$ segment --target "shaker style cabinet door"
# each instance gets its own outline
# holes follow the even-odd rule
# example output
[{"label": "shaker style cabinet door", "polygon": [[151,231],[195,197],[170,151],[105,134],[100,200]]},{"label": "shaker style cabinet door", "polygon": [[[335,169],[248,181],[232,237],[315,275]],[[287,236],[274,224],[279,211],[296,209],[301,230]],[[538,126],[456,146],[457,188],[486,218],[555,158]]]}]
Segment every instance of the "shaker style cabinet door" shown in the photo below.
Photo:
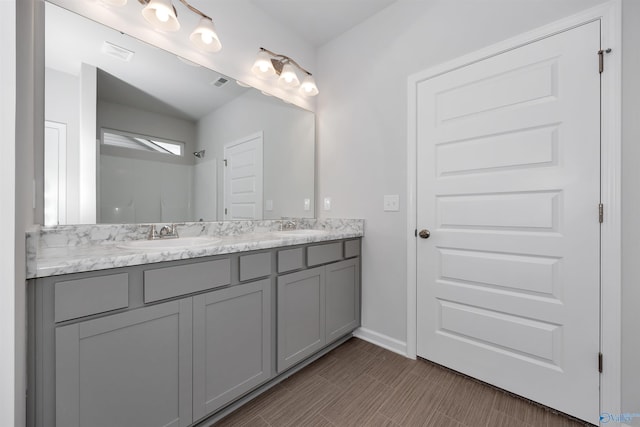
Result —
[{"label": "shaker style cabinet door", "polygon": [[192,299],[188,298],[155,305],[62,327],[56,328],[56,426],[61,427],[182,427],[192,424]]},{"label": "shaker style cabinet door", "polygon": [[203,294],[194,297],[194,404],[193,409],[194,421],[198,420],[271,378],[271,279],[263,280]]},{"label": "shaker style cabinet door", "polygon": [[325,342],[325,267],[319,267],[278,277],[277,288],[277,324],[278,332],[277,371],[281,372],[301,361],[323,347]]},{"label": "shaker style cabinet door", "polygon": [[329,343],[341,337],[357,328],[360,322],[360,268],[359,259],[357,258],[327,265],[326,268],[326,342]]}]

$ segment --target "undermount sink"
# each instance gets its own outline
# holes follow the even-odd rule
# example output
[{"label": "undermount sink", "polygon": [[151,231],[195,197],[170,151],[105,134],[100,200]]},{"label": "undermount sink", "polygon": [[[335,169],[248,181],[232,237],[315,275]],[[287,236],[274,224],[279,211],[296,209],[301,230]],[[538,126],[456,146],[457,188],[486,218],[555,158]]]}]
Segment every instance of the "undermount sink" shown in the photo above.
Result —
[{"label": "undermount sink", "polygon": [[221,241],[221,239],[206,237],[182,237],[184,238],[148,240],[134,240],[125,242],[118,244],[118,247],[126,249],[157,249],[164,250],[182,248],[189,248],[205,246],[215,244]]},{"label": "undermount sink", "polygon": [[296,229],[292,230],[286,230],[274,232],[272,233],[280,237],[299,237],[318,236],[326,234],[327,232],[323,230],[303,229]]}]

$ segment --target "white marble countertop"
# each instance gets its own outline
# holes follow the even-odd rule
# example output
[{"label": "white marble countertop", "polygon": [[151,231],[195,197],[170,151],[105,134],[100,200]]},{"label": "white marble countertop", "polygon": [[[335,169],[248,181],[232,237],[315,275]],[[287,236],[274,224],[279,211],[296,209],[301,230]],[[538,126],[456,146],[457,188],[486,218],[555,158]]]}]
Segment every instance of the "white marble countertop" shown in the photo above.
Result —
[{"label": "white marble countertop", "polygon": [[[51,229],[42,229],[27,234],[27,278],[33,278],[99,270],[137,265],[234,253],[343,239],[364,237],[364,225],[362,220],[339,220],[317,221],[312,224],[305,223],[305,229],[317,230],[310,235],[281,232],[273,229],[274,225],[261,222],[262,227],[255,227],[253,231],[226,233],[218,229],[213,230],[200,227],[199,232],[188,231],[183,238],[200,237],[199,245],[180,247],[136,248],[129,245],[133,241],[141,240],[139,232],[118,235],[118,238],[107,238],[99,241],[95,239],[79,238],[71,227],[57,228],[53,234]],[[87,233],[87,225],[81,230],[79,225],[76,233]],[[93,232],[102,226],[91,226]],[[71,242],[61,245],[61,241]]]}]

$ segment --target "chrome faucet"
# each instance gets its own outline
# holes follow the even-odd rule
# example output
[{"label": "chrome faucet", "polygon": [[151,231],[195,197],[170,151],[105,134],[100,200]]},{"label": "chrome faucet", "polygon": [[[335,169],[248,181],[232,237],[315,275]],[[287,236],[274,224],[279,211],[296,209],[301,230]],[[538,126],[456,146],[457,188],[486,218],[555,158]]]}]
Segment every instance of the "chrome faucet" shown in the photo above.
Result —
[{"label": "chrome faucet", "polygon": [[171,224],[171,226],[167,226],[167,225],[162,227],[159,233],[161,238],[178,238],[179,236],[177,230],[176,224]]},{"label": "chrome faucet", "polygon": [[171,224],[171,226],[166,225],[161,228],[159,232],[157,230],[155,224],[151,224],[147,237],[148,240],[151,240],[177,238],[179,237],[177,230],[176,224]]},{"label": "chrome faucet", "polygon": [[280,224],[280,231],[289,230],[294,230],[297,228],[297,224],[295,220],[293,219],[285,220],[283,219]]}]

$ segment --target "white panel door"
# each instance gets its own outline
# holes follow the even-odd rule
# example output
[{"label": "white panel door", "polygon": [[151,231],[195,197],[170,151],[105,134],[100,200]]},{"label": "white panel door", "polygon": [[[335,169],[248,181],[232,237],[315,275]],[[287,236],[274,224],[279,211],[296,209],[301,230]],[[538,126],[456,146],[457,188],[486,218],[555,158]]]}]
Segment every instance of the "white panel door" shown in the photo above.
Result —
[{"label": "white panel door", "polygon": [[67,175],[66,160],[67,124],[49,121],[45,121],[44,132],[44,222],[46,226],[66,224],[66,185]]},{"label": "white panel door", "polygon": [[263,136],[261,132],[224,146],[224,219],[231,220],[243,220],[262,219],[263,191]]},{"label": "white panel door", "polygon": [[429,239],[417,238],[417,355],[596,424],[599,411],[599,377],[597,366],[599,347],[599,253],[600,89],[597,52],[600,44],[599,22],[593,22],[418,83],[417,109],[418,227],[431,231]]}]

